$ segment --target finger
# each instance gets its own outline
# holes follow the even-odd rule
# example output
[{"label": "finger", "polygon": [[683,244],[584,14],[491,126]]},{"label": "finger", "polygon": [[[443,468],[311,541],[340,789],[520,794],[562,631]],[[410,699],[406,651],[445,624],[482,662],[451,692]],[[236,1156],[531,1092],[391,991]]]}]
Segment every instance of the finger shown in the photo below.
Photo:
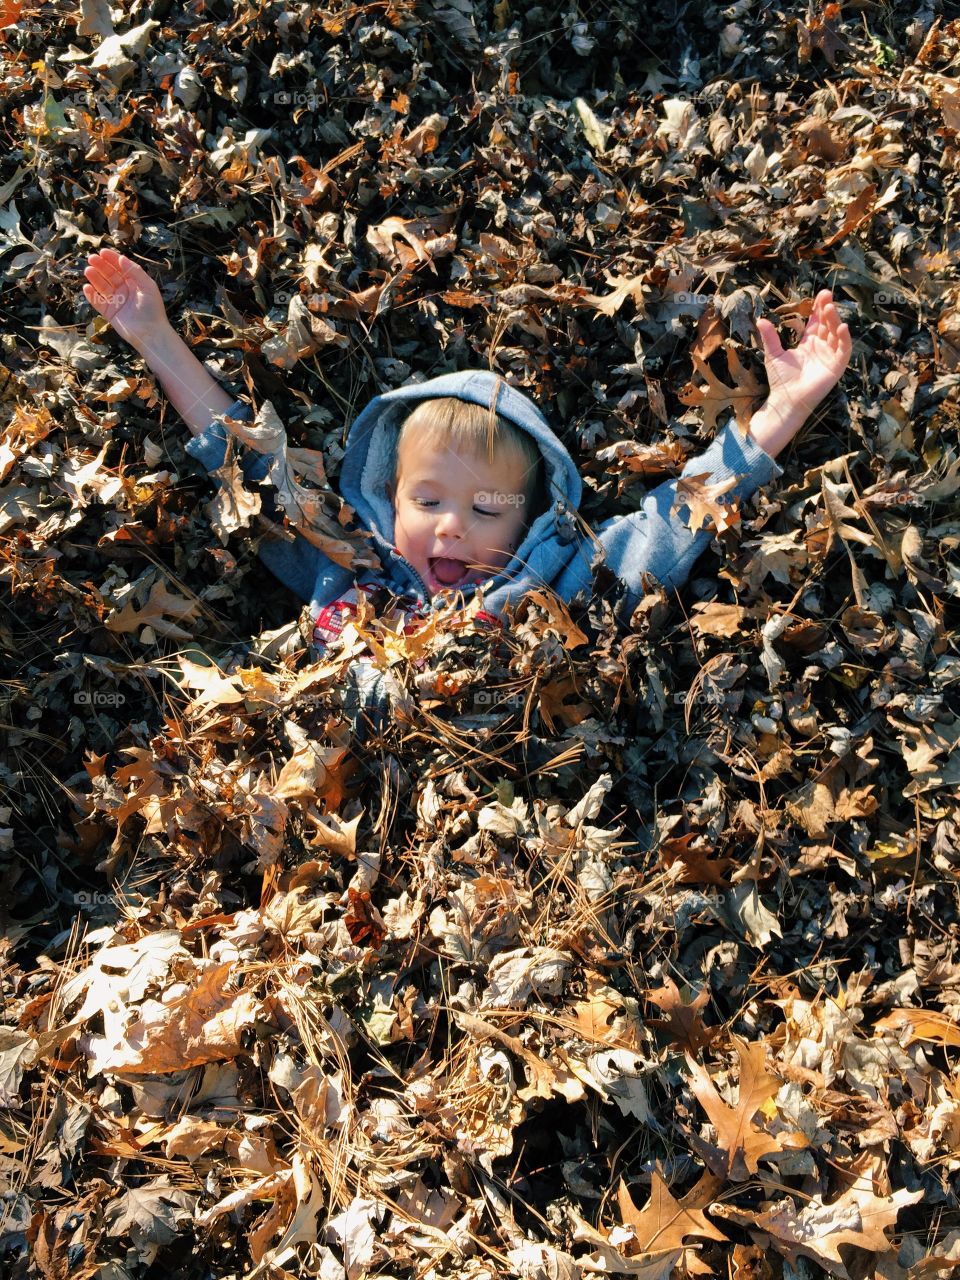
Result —
[{"label": "finger", "polygon": [[115,269],[108,263],[101,260],[97,260],[91,259],[85,269],[85,274],[89,275],[91,273],[97,274],[103,277],[110,277],[116,274]]},{"label": "finger", "polygon": [[821,332],[821,326],[819,313],[814,311],[809,316],[798,345],[804,345],[817,338]]},{"label": "finger", "polygon": [[764,318],[755,320],[756,326],[766,356],[775,358],[783,354],[783,349],[776,326]]},{"label": "finger", "polygon": [[90,285],[104,298],[111,296],[114,292],[112,278],[103,275],[100,271],[90,271],[87,276]]}]

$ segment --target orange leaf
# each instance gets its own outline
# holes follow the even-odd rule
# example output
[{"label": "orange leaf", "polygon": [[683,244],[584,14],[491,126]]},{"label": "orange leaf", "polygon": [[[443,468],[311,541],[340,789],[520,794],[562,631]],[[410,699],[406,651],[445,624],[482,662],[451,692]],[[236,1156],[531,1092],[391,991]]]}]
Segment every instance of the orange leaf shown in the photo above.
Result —
[{"label": "orange leaf", "polygon": [[754,1117],[780,1088],[779,1078],[767,1072],[764,1042],[745,1043],[732,1036],[740,1061],[739,1098],[736,1106],[731,1106],[722,1099],[707,1071],[687,1053],[687,1062],[691,1072],[691,1087],[716,1131],[718,1148],[708,1148],[703,1152],[717,1174],[742,1180],[756,1173],[760,1158],[806,1141],[789,1135],[772,1135],[754,1122]]},{"label": "orange leaf", "polygon": [[702,1207],[686,1207],[672,1196],[658,1169],[651,1174],[651,1196],[643,1210],[638,1210],[630,1195],[625,1182],[621,1180],[618,1190],[618,1202],[623,1224],[634,1231],[638,1243],[637,1254],[668,1252],[682,1246],[686,1237],[691,1235],[720,1242],[728,1242],[728,1238],[703,1215]]},{"label": "orange leaf", "polygon": [[0,29],[8,27],[15,24],[18,20],[25,6],[25,0],[0,0]]},{"label": "orange leaf", "polygon": [[669,976],[664,976],[664,987],[647,992],[648,999],[663,1011],[668,1017],[649,1021],[649,1025],[661,1028],[668,1034],[672,1043],[681,1045],[692,1053],[709,1044],[716,1032],[716,1028],[708,1028],[699,1015],[709,999],[709,992],[706,988],[689,1003],[683,1001],[680,990]]},{"label": "orange leaf", "polygon": [[899,1033],[906,1031],[908,1036],[902,1043],[909,1045],[919,1041],[925,1041],[945,1047],[960,1047],[960,1025],[944,1014],[931,1010],[907,1008],[899,1008],[875,1023],[876,1029],[889,1030]]},{"label": "orange leaf", "polygon": [[688,510],[686,522],[693,532],[699,532],[705,525],[708,531],[714,533],[720,532],[739,522],[739,500],[735,498],[728,504],[719,502],[720,497],[736,486],[738,480],[736,475],[712,484],[704,483],[709,477],[709,471],[696,475],[682,476],[676,483],[676,500],[671,510],[671,516],[686,506]]},{"label": "orange leaf", "polygon": [[126,1028],[121,1040],[113,1044],[105,1037],[91,1037],[88,1051],[92,1057],[91,1071],[147,1072],[152,1075],[180,1071],[190,1067],[233,1058],[242,1051],[241,1036],[244,1029],[254,1022],[260,1004],[249,991],[225,991],[224,987],[233,974],[233,962],[213,966],[202,973],[196,986],[185,995],[166,1004],[154,1001],[145,1006],[139,1018]]}]

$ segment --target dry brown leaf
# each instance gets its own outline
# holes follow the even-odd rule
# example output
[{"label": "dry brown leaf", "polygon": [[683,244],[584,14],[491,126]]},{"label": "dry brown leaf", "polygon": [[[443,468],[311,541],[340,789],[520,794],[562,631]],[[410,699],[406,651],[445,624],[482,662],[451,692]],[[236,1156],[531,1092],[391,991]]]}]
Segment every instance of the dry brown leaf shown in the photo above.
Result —
[{"label": "dry brown leaf", "polygon": [[693,533],[705,528],[712,533],[718,533],[740,522],[739,499],[735,498],[725,504],[718,500],[737,486],[738,481],[736,475],[713,483],[703,483],[709,479],[709,471],[695,475],[680,476],[676,484],[676,499],[671,509],[671,514],[678,514],[686,507],[685,522]]},{"label": "dry brown leaf", "polygon": [[686,1057],[691,1076],[690,1086],[716,1131],[717,1146],[698,1143],[714,1172],[741,1181],[757,1172],[759,1159],[783,1150],[786,1146],[806,1145],[805,1140],[787,1135],[774,1135],[755,1123],[755,1117],[780,1088],[781,1080],[766,1070],[766,1046],[763,1041],[748,1043],[731,1037],[740,1061],[738,1102],[731,1107],[720,1096],[708,1073],[688,1053]]},{"label": "dry brown leaf", "polygon": [[684,1048],[688,1053],[695,1054],[711,1042],[718,1030],[714,1027],[706,1027],[699,1014],[709,1001],[709,991],[706,987],[689,1003],[685,1003],[678,987],[669,975],[664,975],[662,988],[647,991],[647,998],[667,1015],[664,1019],[649,1020],[649,1025],[663,1029],[672,1043]]},{"label": "dry brown leaf", "polygon": [[638,1210],[622,1178],[618,1187],[618,1204],[623,1225],[632,1229],[637,1239],[636,1254],[646,1254],[670,1251],[682,1246],[688,1236],[727,1243],[727,1237],[705,1217],[702,1208],[686,1207],[672,1196],[657,1168],[651,1173],[651,1192],[649,1200],[642,1210]]},{"label": "dry brown leaf", "polygon": [[188,1067],[230,1059],[242,1051],[241,1035],[254,1021],[260,1009],[259,1001],[247,990],[225,991],[225,987],[234,975],[233,963],[213,965],[202,973],[197,984],[184,995],[166,1004],[146,1000],[140,1008],[139,1015],[113,1044],[105,1037],[87,1037],[80,1041],[90,1060],[90,1072],[131,1072],[157,1074],[181,1071]]},{"label": "dry brown leaf", "polygon": [[253,518],[260,513],[262,505],[260,495],[247,485],[238,461],[234,455],[232,442],[228,436],[228,446],[223,466],[210,473],[219,483],[217,491],[205,508],[212,527],[223,545],[227,545],[230,535],[238,529],[247,527]]},{"label": "dry brown leaf", "polygon": [[692,360],[696,372],[703,380],[703,384],[698,386],[692,383],[679,393],[679,399],[686,405],[702,409],[704,426],[709,429],[715,428],[719,414],[729,408],[733,408],[737,424],[742,431],[746,432],[754,409],[766,395],[766,389],[754,374],[743,367],[732,344],[725,346],[728,367],[733,385],[728,387],[715,375],[709,364],[694,354]]},{"label": "dry brown leaf", "polygon": [[189,640],[192,634],[169,619],[188,621],[195,619],[199,606],[199,601],[187,599],[168,590],[165,581],[159,580],[154,583],[142,609],[137,609],[131,599],[119,611],[115,611],[104,620],[104,626],[109,630],[122,633],[132,632],[149,626],[155,633],[174,639]]},{"label": "dry brown leaf", "polygon": [[748,618],[759,616],[758,612],[733,604],[726,604],[714,601],[704,602],[694,603],[689,625],[699,636],[708,635],[723,638],[730,638],[739,632]]},{"label": "dry brown leaf", "polygon": [[889,1195],[876,1195],[869,1177],[861,1176],[837,1199],[826,1205],[821,1195],[811,1196],[798,1211],[792,1199],[781,1200],[765,1211],[756,1213],[726,1204],[715,1204],[711,1211],[739,1225],[761,1231],[784,1256],[793,1263],[801,1256],[812,1259],[841,1280],[851,1280],[839,1252],[841,1247],[849,1246],[875,1253],[888,1251],[893,1245],[884,1232],[895,1225],[901,1209],[923,1199],[923,1190],[913,1192],[903,1189]]},{"label": "dry brown leaf", "polygon": [[525,599],[535,604],[545,612],[547,620],[546,626],[558,634],[566,650],[573,650],[590,642],[587,635],[575,624],[565,603],[552,592],[535,589],[526,592]]},{"label": "dry brown leaf", "polygon": [[875,1022],[877,1030],[889,1030],[900,1036],[906,1035],[900,1042],[907,1045],[920,1041],[941,1045],[960,1048],[960,1025],[947,1015],[934,1010],[906,1008],[899,1008]]}]

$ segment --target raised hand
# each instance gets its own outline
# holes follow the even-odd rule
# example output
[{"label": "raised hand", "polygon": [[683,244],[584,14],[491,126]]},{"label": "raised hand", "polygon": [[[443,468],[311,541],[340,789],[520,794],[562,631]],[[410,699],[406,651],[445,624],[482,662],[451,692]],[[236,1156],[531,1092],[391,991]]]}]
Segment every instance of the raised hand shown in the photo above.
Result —
[{"label": "raised hand", "polygon": [[159,289],[145,270],[113,249],[104,249],[89,258],[84,272],[88,283],[82,287],[85,298],[143,358],[160,382],[166,395],[194,434],[200,433],[218,416],[226,413],[233,403],[232,399],[211,376],[169,323]]},{"label": "raised hand", "polygon": [[757,320],[756,325],[763,346],[765,368],[769,385],[769,398],[750,421],[750,433],[772,457],[792,438],[809,415],[838,381],[850,361],[852,342],[848,326],[841,322],[830,289],[823,289],[817,295],[798,346],[785,350],[782,345],[776,327],[766,319]]},{"label": "raised hand", "polygon": [[112,249],[104,249],[89,256],[84,273],[88,283],[83,286],[83,293],[88,302],[110,323],[117,333],[141,353],[170,328],[159,289],[147,272],[132,260]]},{"label": "raised hand", "polygon": [[765,365],[770,389],[769,399],[785,407],[796,406],[807,416],[838,381],[850,359],[852,344],[848,326],[841,322],[830,289],[823,289],[817,294],[802,337],[795,348],[784,350],[775,326],[767,319],[759,319],[756,324],[764,349]]}]

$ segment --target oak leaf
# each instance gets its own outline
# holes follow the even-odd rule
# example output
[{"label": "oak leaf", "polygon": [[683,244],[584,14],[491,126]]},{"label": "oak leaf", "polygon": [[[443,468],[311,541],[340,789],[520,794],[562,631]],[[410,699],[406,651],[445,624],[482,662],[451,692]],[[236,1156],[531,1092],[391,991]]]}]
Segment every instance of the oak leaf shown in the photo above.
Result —
[{"label": "oak leaf", "polygon": [[718,500],[737,485],[738,477],[732,476],[712,484],[703,482],[709,480],[710,472],[681,476],[676,483],[676,499],[671,509],[671,516],[687,507],[685,521],[692,532],[698,532],[705,526],[710,533],[719,533],[739,522],[739,500],[735,498],[729,503],[722,503]]},{"label": "oak leaf", "polygon": [[697,373],[703,380],[703,385],[688,384],[679,394],[679,399],[688,406],[702,408],[704,427],[711,428],[716,426],[718,415],[726,409],[733,408],[737,425],[745,432],[756,403],[766,396],[766,390],[753,372],[744,368],[732,345],[725,347],[728,366],[733,385],[729,386],[720,381],[709,365],[693,353],[692,362]]},{"label": "oak leaf", "polygon": [[717,1146],[693,1139],[713,1172],[739,1181],[757,1173],[759,1159],[805,1142],[797,1136],[772,1134],[755,1123],[756,1115],[780,1088],[781,1080],[767,1071],[765,1046],[763,1042],[746,1043],[732,1037],[740,1062],[738,1103],[733,1107],[722,1099],[707,1071],[687,1053],[686,1058],[691,1074],[691,1088],[707,1115],[717,1134]]},{"label": "oak leaf", "polygon": [[219,483],[216,493],[205,508],[211,526],[223,545],[227,544],[230,534],[241,528],[247,527],[253,518],[260,513],[262,505],[260,495],[246,485],[241,467],[233,451],[232,440],[228,438],[227,451],[223,465],[211,474]]},{"label": "oak leaf", "polygon": [[533,589],[526,592],[525,599],[530,601],[540,608],[546,615],[546,626],[557,633],[565,649],[572,650],[589,643],[589,639],[573,620],[568,609],[562,600],[551,592]]},{"label": "oak leaf", "polygon": [[767,1211],[760,1213],[720,1204],[714,1205],[712,1211],[740,1225],[763,1232],[777,1250],[795,1266],[798,1257],[802,1256],[812,1259],[841,1280],[851,1280],[838,1250],[843,1246],[857,1247],[874,1253],[887,1251],[893,1246],[885,1234],[886,1229],[894,1226],[901,1209],[920,1200],[925,1193],[921,1190],[914,1192],[903,1189],[885,1196],[875,1194],[870,1177],[862,1176],[835,1201],[826,1205],[821,1196],[814,1196],[798,1211],[792,1199],[784,1199],[773,1204]]},{"label": "oak leaf", "polygon": [[835,66],[837,53],[845,49],[849,50],[849,45],[838,32],[836,25],[841,15],[841,5],[837,3],[827,3],[820,14],[810,14],[807,24],[797,19],[797,30],[799,42],[798,58],[801,63],[809,60],[815,48],[819,48],[830,66]]},{"label": "oak leaf", "polygon": [[673,868],[678,861],[683,865],[684,870],[677,878],[678,884],[714,884],[725,887],[729,884],[726,875],[734,860],[726,857],[710,858],[711,846],[705,842],[703,837],[693,831],[680,836],[665,839],[659,847],[659,858],[667,868]]},{"label": "oak leaf", "polygon": [[701,1208],[688,1207],[673,1197],[657,1169],[652,1172],[650,1199],[642,1210],[638,1210],[629,1193],[625,1181],[621,1180],[618,1190],[618,1203],[623,1224],[633,1230],[638,1244],[636,1252],[642,1254],[666,1252],[681,1247],[688,1235],[725,1243],[728,1238],[706,1218]]},{"label": "oak leaf", "polygon": [[177,624],[181,621],[193,620],[199,606],[197,599],[191,600],[169,591],[164,581],[155,581],[143,607],[137,610],[132,599],[104,620],[104,626],[111,631],[125,633],[136,631],[145,626],[152,628],[155,633],[169,638],[186,640],[191,639],[191,633]]},{"label": "oak leaf", "polygon": [[677,985],[669,976],[665,975],[663,987],[647,992],[647,998],[666,1014],[666,1018],[650,1020],[649,1025],[663,1029],[669,1036],[671,1043],[678,1044],[691,1053],[695,1053],[710,1043],[716,1033],[716,1028],[706,1027],[699,1013],[709,1001],[709,991],[707,987],[689,1003],[685,1002]]}]

